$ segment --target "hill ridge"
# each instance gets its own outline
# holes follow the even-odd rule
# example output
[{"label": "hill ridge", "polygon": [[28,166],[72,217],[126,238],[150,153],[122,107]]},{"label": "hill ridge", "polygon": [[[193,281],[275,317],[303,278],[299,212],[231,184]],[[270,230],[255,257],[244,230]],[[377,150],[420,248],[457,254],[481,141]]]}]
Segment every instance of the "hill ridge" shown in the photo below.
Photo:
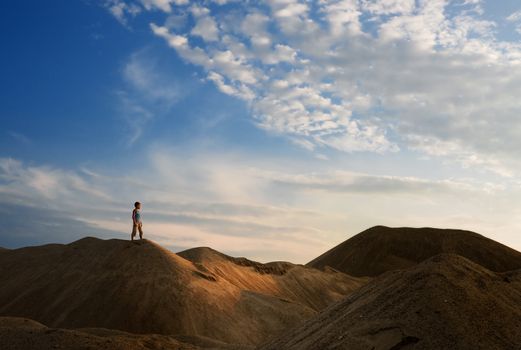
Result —
[{"label": "hill ridge", "polygon": [[191,261],[199,266],[201,264],[211,262],[215,262],[215,260],[223,260],[231,262],[239,266],[251,267],[256,271],[262,274],[270,274],[283,275],[290,269],[298,265],[289,262],[281,261],[277,261],[262,263],[243,257],[236,257],[225,254],[209,247],[195,247],[176,253],[180,256]]},{"label": "hill ridge", "polygon": [[0,291],[0,316],[12,316],[29,318],[53,328],[106,328],[135,333],[175,334],[193,337],[208,337],[221,342],[233,344],[253,345],[314,314],[319,310],[356,289],[367,281],[338,273],[333,274],[310,268],[294,272],[295,267],[280,274],[258,270],[262,264],[238,258],[211,260],[202,259],[200,263],[194,263],[150,240],[134,241],[115,239],[104,240],[93,237],[86,237],[67,244],[54,244],[21,248],[4,252],[0,256],[0,273],[2,280]]},{"label": "hill ridge", "polygon": [[427,227],[422,228],[402,227],[393,228],[379,225],[369,228],[339,244],[307,263],[307,266],[323,269],[328,266],[353,276],[376,276],[388,270],[399,269],[410,267],[432,256],[442,253],[454,253],[465,257],[494,271],[505,271],[521,268],[521,253],[507,246],[475,232],[464,230],[442,229]]}]

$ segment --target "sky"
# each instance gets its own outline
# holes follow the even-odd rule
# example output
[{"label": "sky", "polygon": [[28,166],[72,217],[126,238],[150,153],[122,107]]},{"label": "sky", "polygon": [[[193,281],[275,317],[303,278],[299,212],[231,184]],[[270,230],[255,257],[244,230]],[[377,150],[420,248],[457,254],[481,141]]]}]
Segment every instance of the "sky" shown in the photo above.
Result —
[{"label": "sky", "polygon": [[131,229],[131,212],[134,201],[141,201],[145,236],[175,251],[206,245],[228,254],[265,262],[279,259],[303,264],[353,235],[375,225],[454,228],[472,230],[521,251],[521,17],[519,0],[326,0],[308,1],[286,0],[248,1],[214,0],[55,0],[50,2],[34,1],[0,2],[0,136],[0,246],[10,248],[51,243],[68,243],[85,236],[128,239]]}]

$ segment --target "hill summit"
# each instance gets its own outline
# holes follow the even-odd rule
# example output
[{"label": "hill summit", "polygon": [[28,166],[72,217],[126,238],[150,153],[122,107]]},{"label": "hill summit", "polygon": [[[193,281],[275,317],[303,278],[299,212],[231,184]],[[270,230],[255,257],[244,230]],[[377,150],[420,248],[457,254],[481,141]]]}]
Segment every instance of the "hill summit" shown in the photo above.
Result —
[{"label": "hill summit", "polygon": [[233,258],[209,248],[197,248],[176,254],[149,240],[131,242],[117,239],[105,240],[89,237],[69,244],[51,244],[42,246],[0,251],[0,274],[2,281],[0,292],[0,316],[21,317],[35,320],[49,327],[72,328],[104,328],[140,334],[150,333],[205,338],[210,338],[220,342],[249,346],[257,344],[310,317],[326,306],[340,299],[367,282],[366,279],[353,278],[342,273],[321,271],[313,268],[287,263],[262,264],[243,258]]},{"label": "hill summit", "polygon": [[352,237],[309,262],[307,266],[323,269],[327,266],[353,276],[376,276],[387,271],[411,267],[433,256],[444,253],[456,254],[466,258],[492,271],[502,272],[521,268],[521,253],[495,241],[473,232],[461,230],[428,228],[393,228],[382,226],[375,226]]}]

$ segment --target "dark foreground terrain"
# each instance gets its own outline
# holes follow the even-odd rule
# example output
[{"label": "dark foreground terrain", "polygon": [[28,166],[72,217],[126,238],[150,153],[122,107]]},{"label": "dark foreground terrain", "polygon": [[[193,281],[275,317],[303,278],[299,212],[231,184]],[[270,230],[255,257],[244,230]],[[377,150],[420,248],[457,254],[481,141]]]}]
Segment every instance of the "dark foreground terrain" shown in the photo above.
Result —
[{"label": "dark foreground terrain", "polygon": [[260,349],[350,349],[354,350],[379,349],[521,349],[521,270],[501,273],[495,273],[458,255],[439,254],[407,270],[388,271],[340,302],[328,308],[304,323],[265,345]]}]

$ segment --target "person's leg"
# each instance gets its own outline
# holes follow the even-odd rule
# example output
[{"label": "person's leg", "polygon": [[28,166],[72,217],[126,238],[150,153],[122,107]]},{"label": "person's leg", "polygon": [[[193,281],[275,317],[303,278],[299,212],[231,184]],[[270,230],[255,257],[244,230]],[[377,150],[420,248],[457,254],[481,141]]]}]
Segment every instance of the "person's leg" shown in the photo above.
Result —
[{"label": "person's leg", "polygon": [[138,223],[140,224],[138,226],[140,239],[144,238],[143,237],[142,223]]},{"label": "person's leg", "polygon": [[133,225],[133,227],[131,235],[131,241],[133,241],[136,234],[136,232],[137,226],[135,225]]}]

